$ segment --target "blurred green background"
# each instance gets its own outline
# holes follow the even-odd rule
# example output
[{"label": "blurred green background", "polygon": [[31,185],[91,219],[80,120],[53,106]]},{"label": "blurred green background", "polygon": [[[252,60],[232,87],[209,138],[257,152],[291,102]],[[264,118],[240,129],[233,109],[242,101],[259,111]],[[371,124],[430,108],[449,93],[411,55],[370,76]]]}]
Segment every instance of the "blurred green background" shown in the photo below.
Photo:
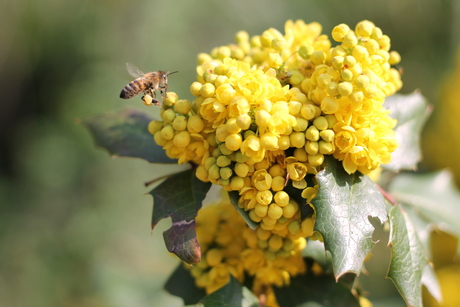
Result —
[{"label": "blurred green background", "polygon": [[[237,30],[245,30],[256,36],[272,26],[282,32],[286,19],[302,19],[307,22],[318,21],[323,25],[323,33],[329,34],[335,24],[346,23],[352,26],[364,19],[371,20],[392,38],[392,48],[402,55],[404,94],[420,89],[431,103],[440,107],[439,90],[446,74],[451,69],[460,37],[460,1],[399,0],[373,1],[287,1],[271,0],[193,1],[187,0],[165,1],[84,0],[74,1],[50,0],[2,0],[0,6],[0,163],[0,306],[182,306],[182,301],[163,292],[162,285],[179,261],[167,254],[161,232],[168,227],[169,221],[163,221],[151,234],[150,227],[152,200],[143,183],[171,170],[133,159],[109,159],[107,153],[95,148],[88,132],[76,123],[78,119],[110,110],[131,106],[155,114],[157,108],[145,108],[139,99],[124,101],[118,98],[119,92],[131,79],[125,69],[125,62],[132,62],[145,71],[158,70],[180,70],[170,78],[170,89],[189,99],[188,87],[195,77],[196,54],[210,51],[213,47],[231,43]],[[369,271],[373,274],[365,280],[377,306],[385,306],[391,301],[394,306],[404,306],[390,282],[383,280],[387,266],[371,261]],[[386,251],[377,250],[377,258]],[[425,169],[439,165],[426,164]]]}]

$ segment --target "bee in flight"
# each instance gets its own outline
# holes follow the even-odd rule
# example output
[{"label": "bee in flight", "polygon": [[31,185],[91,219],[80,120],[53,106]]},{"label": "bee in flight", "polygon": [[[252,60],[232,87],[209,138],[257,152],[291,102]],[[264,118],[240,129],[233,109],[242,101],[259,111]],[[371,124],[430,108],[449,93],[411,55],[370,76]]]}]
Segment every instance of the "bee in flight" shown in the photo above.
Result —
[{"label": "bee in flight", "polygon": [[153,104],[160,107],[160,101],[156,99],[156,91],[160,91],[163,99],[167,98],[168,84],[167,86],[168,75],[178,72],[177,71],[171,72],[157,71],[146,73],[143,72],[133,65],[127,62],[126,67],[132,77],[137,78],[125,86],[122,90],[120,94],[120,98],[125,99],[129,99],[137,95],[142,92],[144,93],[142,100],[147,105]]}]

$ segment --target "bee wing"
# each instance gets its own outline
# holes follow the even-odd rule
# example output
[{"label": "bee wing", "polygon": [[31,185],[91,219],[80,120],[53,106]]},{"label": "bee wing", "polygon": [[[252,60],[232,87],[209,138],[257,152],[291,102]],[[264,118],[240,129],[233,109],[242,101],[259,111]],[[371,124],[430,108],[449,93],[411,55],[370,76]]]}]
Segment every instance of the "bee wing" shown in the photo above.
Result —
[{"label": "bee wing", "polygon": [[131,63],[126,63],[126,67],[129,74],[135,78],[137,78],[141,77],[145,75],[145,73],[143,72],[138,68]]}]

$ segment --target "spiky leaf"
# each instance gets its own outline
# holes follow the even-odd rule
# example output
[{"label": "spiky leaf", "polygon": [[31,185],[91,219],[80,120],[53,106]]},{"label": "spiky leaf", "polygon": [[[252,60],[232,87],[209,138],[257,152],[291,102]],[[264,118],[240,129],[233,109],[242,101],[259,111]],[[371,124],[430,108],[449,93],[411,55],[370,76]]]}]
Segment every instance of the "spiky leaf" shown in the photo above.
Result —
[{"label": "spiky leaf", "polygon": [[199,244],[196,238],[195,225],[195,218],[205,196],[211,185],[210,183],[205,183],[197,179],[194,170],[190,169],[171,176],[155,188],[150,193],[154,199],[154,204],[152,220],[152,230],[162,218],[172,217],[172,226],[168,230],[164,232],[164,238],[168,251],[176,254],[179,258],[188,263],[196,263],[200,261],[201,255]]},{"label": "spiky leaf", "polygon": [[315,230],[320,232],[324,238],[325,248],[331,252],[333,259],[333,267],[336,278],[347,272],[359,274],[364,259],[374,245],[371,239],[374,229],[368,217],[377,217],[382,223],[387,220],[386,208],[384,198],[370,178],[359,173],[350,175],[345,172],[341,163],[333,158],[329,158],[325,169],[317,174],[316,178],[319,184],[319,189],[317,195],[312,202],[316,209],[316,217]]},{"label": "spiky leaf", "polygon": [[422,251],[422,247],[416,232],[406,213],[401,208],[399,205],[395,205],[390,211],[390,233],[389,244],[392,253],[390,267],[387,275],[394,283],[404,299],[409,306],[422,306],[422,295],[421,282],[423,271],[428,262]]},{"label": "spiky leaf", "polygon": [[105,149],[113,156],[118,156],[140,158],[152,163],[177,163],[177,160],[171,159],[166,155],[162,147],[156,144],[148,130],[148,125],[152,118],[148,115],[134,109],[122,109],[124,110],[113,111],[91,117],[81,121],[89,130],[95,140],[96,145]]},{"label": "spiky leaf", "polygon": [[395,130],[399,146],[392,155],[392,161],[383,167],[396,171],[403,169],[416,169],[417,163],[421,160],[420,137],[423,126],[431,112],[425,99],[418,91],[408,95],[396,94],[389,97],[385,100],[384,106],[391,112],[390,116],[398,121]]}]

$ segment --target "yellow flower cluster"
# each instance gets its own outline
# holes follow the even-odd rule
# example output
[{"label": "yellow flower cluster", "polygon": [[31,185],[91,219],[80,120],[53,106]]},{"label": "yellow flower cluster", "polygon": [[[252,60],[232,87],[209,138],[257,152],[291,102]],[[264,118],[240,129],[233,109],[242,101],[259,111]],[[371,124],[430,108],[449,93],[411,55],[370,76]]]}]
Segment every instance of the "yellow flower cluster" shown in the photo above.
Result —
[{"label": "yellow flower cluster", "polygon": [[[269,29],[259,36],[250,37],[246,32],[237,32],[235,44],[214,48],[210,54],[203,53],[198,56],[197,79],[189,88],[195,100],[179,99],[175,93],[170,92],[164,102],[160,121],[154,121],[148,126],[156,142],[166,150],[166,154],[180,163],[191,162],[196,165],[196,175],[200,180],[222,186],[226,191],[238,191],[239,205],[259,227],[254,233],[250,229],[244,230],[245,247],[242,266],[229,270],[239,279],[243,278],[234,272],[248,271],[255,276],[262,275],[255,284],[265,287],[264,281],[281,287],[292,273],[287,267],[292,263],[301,267],[300,262],[289,258],[293,250],[285,247],[296,246],[296,240],[312,235],[315,214],[302,222],[299,205],[287,191],[291,187],[298,189],[305,203],[310,203],[318,189],[314,176],[324,165],[325,155],[331,155],[342,162],[345,169],[350,174],[358,171],[367,174],[389,161],[397,145],[393,128],[395,124],[382,105],[385,97],[399,90],[402,85],[398,71],[390,66],[400,62],[399,54],[390,50],[390,39],[370,21],[359,22],[354,31],[343,23],[332,30],[332,38],[340,44],[333,47],[327,36],[321,34],[321,26],[317,23],[306,24],[299,20],[286,22],[284,35],[274,29]],[[198,283],[210,291],[220,284],[212,278],[211,286],[207,283]],[[276,264],[259,268],[257,264],[268,259]],[[280,272],[278,262],[284,268]]]},{"label": "yellow flower cluster", "polygon": [[317,23],[306,24],[302,21],[287,21],[284,35],[274,29],[267,30],[260,36],[251,37],[245,32],[238,32],[235,44],[214,48],[211,53],[198,55],[197,80],[191,84],[190,91],[196,98],[191,102],[170,93],[164,103],[161,122],[153,122],[149,127],[157,143],[164,147],[168,156],[178,159],[180,164],[191,161],[198,165],[196,174],[199,179],[223,186],[227,190],[235,190],[241,194],[240,204],[260,226],[267,230],[280,227],[279,218],[290,219],[299,211],[283,190],[289,178],[295,187],[303,190],[302,195],[309,202],[317,191],[313,180],[307,185],[309,175],[314,175],[323,164],[325,155],[332,155],[342,162],[347,173],[358,171],[367,174],[382,164],[388,163],[397,145],[393,128],[395,124],[382,105],[385,98],[402,86],[399,74],[391,65],[399,62],[400,58],[396,52],[389,52],[391,40],[369,21],[359,22],[354,31],[343,23],[332,30],[332,38],[342,44],[332,47],[328,37],[321,34],[321,26]]},{"label": "yellow flower cluster", "polygon": [[[243,219],[233,207],[227,198],[218,203],[206,206],[199,211],[196,221],[197,223],[196,230],[202,253],[202,261],[195,266],[186,265],[194,278],[197,286],[205,289],[207,293],[211,293],[226,284],[229,280],[231,274],[243,284],[245,276],[253,277],[252,286],[252,291],[258,295],[263,294],[267,295],[270,301],[270,306],[277,306],[275,297],[272,290],[273,285],[281,287],[289,284],[291,276],[305,273],[306,267],[300,251],[306,246],[306,240],[302,235],[278,234],[258,228],[254,231],[248,227]],[[313,224],[310,217],[304,225],[311,234],[313,230]]]}]

